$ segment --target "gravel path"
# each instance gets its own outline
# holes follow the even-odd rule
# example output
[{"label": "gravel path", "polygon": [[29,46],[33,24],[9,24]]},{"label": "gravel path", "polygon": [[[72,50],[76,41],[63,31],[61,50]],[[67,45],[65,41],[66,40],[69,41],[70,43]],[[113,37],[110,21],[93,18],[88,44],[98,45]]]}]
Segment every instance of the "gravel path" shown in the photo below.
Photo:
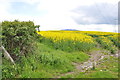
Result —
[{"label": "gravel path", "polygon": [[[97,65],[101,64],[100,63],[99,61],[110,56],[118,57],[119,55],[117,54],[120,54],[120,49],[116,54],[112,54],[106,55],[102,53],[107,51],[103,51],[97,50],[99,51],[92,51],[90,54],[90,59],[88,61],[81,63],[73,63],[71,64],[75,65],[76,69],[76,71],[66,73],[62,74],[61,75],[56,77],[57,78],[61,78],[59,77],[64,76],[72,74],[76,74],[80,72],[85,72],[85,71],[94,67]],[[108,51],[107,53],[109,53]]]}]

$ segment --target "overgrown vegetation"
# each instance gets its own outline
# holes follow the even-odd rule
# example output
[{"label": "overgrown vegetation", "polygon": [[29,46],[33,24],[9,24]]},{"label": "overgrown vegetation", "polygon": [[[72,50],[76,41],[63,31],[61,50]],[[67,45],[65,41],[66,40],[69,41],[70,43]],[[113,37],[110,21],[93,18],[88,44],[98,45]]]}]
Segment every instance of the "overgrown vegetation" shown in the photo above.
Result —
[{"label": "overgrown vegetation", "polygon": [[35,45],[37,38],[36,32],[35,28],[39,26],[37,25],[33,25],[35,24],[31,21],[25,22],[26,21],[21,22],[17,20],[13,21],[9,22],[11,21],[6,21],[2,22],[2,44],[9,53],[13,58],[13,59],[17,59],[21,56],[23,55],[26,56],[28,52],[29,53],[33,53],[33,52],[35,49]]},{"label": "overgrown vegetation", "polygon": [[[16,62],[15,63],[17,64],[13,65],[8,59],[7,61],[3,55],[2,75],[3,78],[53,78],[62,74],[73,71],[76,71],[76,66],[72,64],[75,63],[82,63],[90,59],[90,55],[88,54],[90,50],[95,50],[99,48],[101,49],[105,49],[111,52],[112,53],[116,53],[117,48],[120,44],[116,44],[119,43],[116,36],[113,36],[117,34],[115,33],[94,32],[78,31],[45,31],[45,34],[41,34],[42,31],[38,32],[36,32],[35,28],[39,27],[39,25],[33,25],[35,24],[31,21],[26,22],[22,21],[22,22],[16,20],[11,22],[10,21],[6,21],[2,22],[2,40],[3,40],[2,44]],[[103,63],[93,70],[89,70],[85,72],[79,73],[76,75],[61,76],[64,78],[72,78],[70,77],[79,78],[116,78],[118,75],[118,70],[117,59],[113,57],[109,57],[111,58],[105,58]],[[40,35],[36,34],[39,33]],[[105,54],[108,55],[108,53]]]},{"label": "overgrown vegetation", "polygon": [[103,47],[103,48],[111,51],[111,53],[115,53],[117,50],[117,46],[116,48],[114,44],[109,38],[102,36],[98,37],[97,36],[96,40],[100,45],[101,43],[101,47]]},{"label": "overgrown vegetation", "polygon": [[72,62],[83,62],[87,60],[88,60],[89,56],[87,54],[80,52],[82,53],[67,53],[60,50],[55,50],[50,48],[46,45],[38,43],[37,46],[38,44],[38,49],[36,50],[39,50],[34,53],[36,54],[32,54],[27,57],[22,57],[22,59],[15,64],[17,65],[13,65],[5,59],[3,59],[3,71],[2,69],[3,73],[3,78],[13,78],[15,77],[20,78],[18,77],[27,78],[54,78],[52,77],[62,74],[60,73],[64,73],[69,72],[74,70],[75,68],[72,64]]}]

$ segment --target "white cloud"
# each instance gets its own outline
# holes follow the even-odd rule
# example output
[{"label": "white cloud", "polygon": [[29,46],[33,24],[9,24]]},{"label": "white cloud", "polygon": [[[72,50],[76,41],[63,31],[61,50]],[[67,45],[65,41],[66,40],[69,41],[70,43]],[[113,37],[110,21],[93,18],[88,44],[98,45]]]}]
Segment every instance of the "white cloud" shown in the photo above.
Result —
[{"label": "white cloud", "polygon": [[[15,20],[13,19],[26,20],[24,21],[31,20],[35,22],[35,24],[39,25],[37,24],[41,25],[41,30],[49,30],[56,29],[56,30],[71,28],[71,29],[88,30],[98,30],[98,29],[102,31],[108,31],[109,28],[109,31],[113,31],[113,27],[106,27],[109,26],[113,26],[111,25],[78,25],[72,18],[72,16],[83,16],[84,14],[79,15],[71,11],[74,9],[79,6],[89,6],[94,4],[97,3],[107,2],[108,3],[117,4],[118,0],[0,0],[0,21],[7,20]],[[9,13],[9,10],[11,6],[11,2],[22,2],[27,3],[32,5],[36,3],[37,3],[37,7],[36,8],[41,11],[44,10],[47,12],[45,15],[41,16],[37,16],[33,15],[33,16],[20,15],[14,14],[14,15]],[[97,21],[93,19],[95,18],[87,17],[85,18],[84,19],[84,20],[91,21],[92,18],[92,21]],[[102,27],[99,27],[100,26]]]},{"label": "white cloud", "polygon": [[79,15],[74,15],[73,18],[78,24],[116,24],[115,18],[116,20],[118,17],[118,12],[117,8],[119,7],[115,6],[113,5],[115,4],[105,3],[97,3],[99,4],[95,4],[90,6],[80,6],[73,10],[73,12],[77,13]]}]

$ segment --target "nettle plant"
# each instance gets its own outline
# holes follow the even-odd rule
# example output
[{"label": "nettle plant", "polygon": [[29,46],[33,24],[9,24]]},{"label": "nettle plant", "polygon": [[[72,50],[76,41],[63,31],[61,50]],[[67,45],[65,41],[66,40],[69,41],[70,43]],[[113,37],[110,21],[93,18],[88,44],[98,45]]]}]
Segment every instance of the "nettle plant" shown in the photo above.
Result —
[{"label": "nettle plant", "polygon": [[6,21],[2,22],[2,44],[10,54],[13,58],[14,59],[16,59],[23,55],[24,56],[26,56],[28,52],[29,53],[33,53],[33,52],[35,48],[35,43],[38,37],[36,36],[38,36],[35,29],[37,27],[39,27],[39,25],[33,25],[35,24],[31,21],[21,21],[23,22],[16,20],[12,21]]}]

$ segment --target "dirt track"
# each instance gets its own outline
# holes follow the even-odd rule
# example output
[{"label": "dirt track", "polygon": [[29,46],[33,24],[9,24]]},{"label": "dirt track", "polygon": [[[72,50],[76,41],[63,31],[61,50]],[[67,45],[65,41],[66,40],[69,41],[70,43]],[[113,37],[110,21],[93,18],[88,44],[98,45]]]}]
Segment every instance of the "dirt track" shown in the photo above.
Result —
[{"label": "dirt track", "polygon": [[84,72],[89,69],[95,67],[101,63],[99,61],[107,57],[111,56],[118,57],[119,55],[117,54],[120,54],[120,49],[117,53],[116,51],[116,54],[111,54],[108,52],[106,52],[110,54],[106,55],[102,53],[107,51],[103,51],[97,50],[99,51],[93,51],[89,53],[90,55],[90,59],[88,61],[81,63],[73,63],[74,66],[75,64],[76,70],[77,71],[74,71],[62,74],[61,75],[56,77],[57,78],[61,78],[59,77],[64,76],[72,74],[76,74],[80,72]]}]

